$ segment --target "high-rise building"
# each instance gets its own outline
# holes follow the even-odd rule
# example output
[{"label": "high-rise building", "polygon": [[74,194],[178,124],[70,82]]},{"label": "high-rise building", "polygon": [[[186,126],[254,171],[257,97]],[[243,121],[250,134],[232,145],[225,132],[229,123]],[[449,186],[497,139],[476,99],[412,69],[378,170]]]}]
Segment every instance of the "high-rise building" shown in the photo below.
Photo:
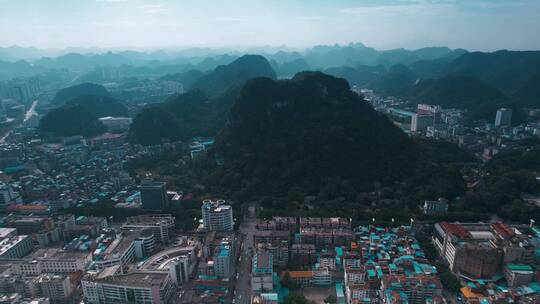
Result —
[{"label": "high-rise building", "polygon": [[190,258],[186,255],[182,255],[174,258],[171,262],[169,269],[169,274],[174,284],[179,285],[189,281],[190,267],[189,262],[190,264]]},{"label": "high-rise building", "polygon": [[165,209],[169,207],[169,200],[167,194],[166,187],[166,183],[162,182],[158,182],[150,180],[145,180],[141,182],[140,188],[142,205],[143,209],[150,210],[161,210]]},{"label": "high-rise building", "polygon": [[501,108],[497,110],[496,115],[495,122],[495,126],[499,127],[510,126],[512,117],[512,109],[505,108]]},{"label": "high-rise building", "polygon": [[204,200],[201,208],[202,214],[203,225],[207,230],[214,231],[232,231],[234,227],[233,215],[233,211],[231,206],[225,204],[225,200],[219,200],[215,201],[209,200]]},{"label": "high-rise building", "polygon": [[230,278],[232,274],[233,270],[233,247],[232,249],[233,243],[228,239],[224,239],[220,242],[219,246],[215,248],[214,259],[214,267],[216,276],[222,278]]},{"label": "high-rise building", "polygon": [[411,131],[414,132],[425,132],[427,129],[427,127],[433,124],[433,116],[431,115],[414,114],[412,115],[411,124]]}]

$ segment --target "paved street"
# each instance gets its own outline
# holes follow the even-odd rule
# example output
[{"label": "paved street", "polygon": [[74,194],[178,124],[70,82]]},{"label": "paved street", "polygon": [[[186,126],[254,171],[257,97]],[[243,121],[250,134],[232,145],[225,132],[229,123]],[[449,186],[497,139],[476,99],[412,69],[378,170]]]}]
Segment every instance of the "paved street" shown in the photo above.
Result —
[{"label": "paved street", "polygon": [[236,283],[236,293],[235,300],[237,304],[241,304],[250,303],[251,295],[250,277],[251,265],[251,258],[253,251],[253,235],[255,231],[255,226],[256,222],[255,215],[255,207],[248,207],[248,217],[245,218],[239,229],[240,234],[243,236],[242,248],[240,254],[241,260],[238,266],[238,279]]}]

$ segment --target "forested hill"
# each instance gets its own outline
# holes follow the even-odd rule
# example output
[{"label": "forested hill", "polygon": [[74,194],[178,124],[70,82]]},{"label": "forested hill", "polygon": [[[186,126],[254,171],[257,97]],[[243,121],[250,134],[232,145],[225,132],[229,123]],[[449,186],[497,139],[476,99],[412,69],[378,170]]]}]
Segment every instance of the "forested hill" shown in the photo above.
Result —
[{"label": "forested hill", "polygon": [[106,88],[100,85],[92,83],[84,83],[65,88],[58,91],[55,96],[51,102],[52,104],[61,105],[69,101],[82,95],[106,96],[110,95]]},{"label": "forested hill", "polygon": [[318,187],[324,179],[339,177],[348,180],[353,184],[371,189],[375,180],[391,182],[404,177],[409,170],[413,170],[417,161],[417,148],[407,136],[384,116],[375,111],[357,95],[350,91],[348,83],[344,80],[317,72],[298,73],[292,80],[275,81],[267,78],[258,78],[249,81],[243,88],[229,115],[228,123],[218,139],[214,153],[225,159],[224,182],[236,187],[246,180],[256,181],[263,188],[279,188],[300,185],[307,187]]},{"label": "forested hill", "polygon": [[215,70],[199,78],[192,86],[193,89],[199,89],[211,96],[226,92],[230,88],[243,85],[249,79],[257,77],[263,77],[276,78],[276,75],[269,63],[263,56],[257,55],[245,55],[226,65],[218,66]]}]

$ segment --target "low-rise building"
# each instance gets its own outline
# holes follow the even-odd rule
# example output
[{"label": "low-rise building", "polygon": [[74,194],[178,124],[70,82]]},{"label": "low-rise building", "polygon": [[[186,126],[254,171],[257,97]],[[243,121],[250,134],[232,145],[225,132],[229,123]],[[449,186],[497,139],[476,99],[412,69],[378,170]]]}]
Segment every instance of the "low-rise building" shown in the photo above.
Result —
[{"label": "low-rise building", "polygon": [[446,213],[448,210],[448,200],[443,198],[439,198],[438,200],[434,201],[428,200],[424,201],[424,204],[422,208],[424,214],[429,215]]},{"label": "low-rise building", "polygon": [[98,304],[128,303],[145,304],[161,304],[170,303],[173,290],[173,284],[168,273],[154,272],[133,272],[125,274],[119,274],[117,267],[105,269],[97,275],[88,275],[83,278],[81,283],[84,299],[87,303]]},{"label": "low-rise building", "polygon": [[126,221],[122,227],[123,232],[124,231],[146,229],[148,229],[153,232],[156,240],[157,241],[163,244],[168,244],[174,239],[175,233],[175,219],[172,215],[168,214],[150,214],[148,215],[141,215],[127,218]]},{"label": "low-rise building", "polygon": [[533,279],[535,274],[533,268],[529,265],[507,264],[504,269],[504,276],[506,280],[509,287],[517,287],[529,284]]},{"label": "low-rise building", "polygon": [[271,253],[266,251],[259,251],[254,255],[252,263],[251,283],[252,291],[255,293],[263,293],[272,292],[274,288],[273,287],[273,257]]},{"label": "low-rise building", "polygon": [[20,258],[26,255],[31,251],[33,247],[31,238],[27,235],[16,235],[16,229],[12,228],[0,228],[0,259],[13,259]]}]

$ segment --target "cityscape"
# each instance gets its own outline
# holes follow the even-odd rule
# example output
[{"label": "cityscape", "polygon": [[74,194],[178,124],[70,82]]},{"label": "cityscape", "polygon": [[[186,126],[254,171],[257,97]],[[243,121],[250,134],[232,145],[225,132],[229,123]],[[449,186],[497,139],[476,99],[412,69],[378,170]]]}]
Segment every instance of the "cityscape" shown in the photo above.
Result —
[{"label": "cityscape", "polygon": [[341,0],[324,3],[320,1],[218,1],[122,0],[46,1],[2,2],[0,24],[10,29],[0,35],[0,304],[123,304],[221,303],[244,304],[535,304],[540,303],[540,45],[536,36],[540,29],[540,3],[532,0],[499,1]]}]

